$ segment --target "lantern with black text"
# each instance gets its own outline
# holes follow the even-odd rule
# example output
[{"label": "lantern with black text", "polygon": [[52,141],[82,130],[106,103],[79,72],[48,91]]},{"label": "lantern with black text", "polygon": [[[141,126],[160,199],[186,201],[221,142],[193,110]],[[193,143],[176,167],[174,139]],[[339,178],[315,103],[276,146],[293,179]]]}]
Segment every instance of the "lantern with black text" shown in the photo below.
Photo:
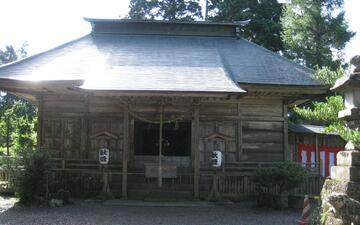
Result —
[{"label": "lantern with black text", "polygon": [[99,148],[99,163],[103,165],[104,165],[108,164],[109,160],[109,149],[105,148],[101,148],[100,150]]},{"label": "lantern with black text", "polygon": [[211,159],[212,163],[212,166],[216,168],[217,168],[221,167],[222,163],[222,152],[220,151],[212,151]]}]

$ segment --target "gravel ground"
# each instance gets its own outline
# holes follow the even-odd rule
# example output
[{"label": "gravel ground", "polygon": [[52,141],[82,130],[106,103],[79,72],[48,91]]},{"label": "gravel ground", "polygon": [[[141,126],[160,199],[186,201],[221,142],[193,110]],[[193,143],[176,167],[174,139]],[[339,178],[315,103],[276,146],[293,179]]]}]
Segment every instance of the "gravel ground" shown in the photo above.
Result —
[{"label": "gravel ground", "polygon": [[207,207],[154,207],[132,206],[106,206],[99,203],[77,203],[73,205],[58,208],[40,207],[34,207],[26,208],[17,206],[13,207],[14,199],[4,198],[0,198],[0,224],[21,224],[28,225],[32,224],[36,225],[49,224],[62,224],[77,225],[104,224],[108,225],[113,224],[128,224],[141,225],[164,224],[169,224],[173,225],[178,224],[184,225],[191,224],[197,225],[208,224],[217,224],[258,225],[289,225],[296,224],[295,220],[300,216],[301,210],[291,210],[279,211],[267,209],[257,209],[253,203],[239,203],[230,205]]}]

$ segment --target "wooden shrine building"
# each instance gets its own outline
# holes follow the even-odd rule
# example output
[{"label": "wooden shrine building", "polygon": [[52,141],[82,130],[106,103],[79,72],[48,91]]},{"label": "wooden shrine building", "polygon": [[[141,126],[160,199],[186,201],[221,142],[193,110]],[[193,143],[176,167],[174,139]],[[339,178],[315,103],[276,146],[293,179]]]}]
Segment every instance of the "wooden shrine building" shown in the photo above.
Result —
[{"label": "wooden shrine building", "polygon": [[[75,193],[96,193],[101,187],[101,167],[98,160],[99,148],[109,148],[110,156],[106,170],[109,174],[109,185],[112,195],[133,198],[141,198],[167,195],[182,198],[206,198],[211,187],[211,154],[214,149],[220,149],[224,155],[223,173],[229,177],[229,185],[240,188],[239,183],[230,184],[232,179],[252,172],[257,165],[290,159],[291,151],[288,146],[288,128],[287,111],[289,106],[325,94],[328,90],[313,78],[313,71],[241,38],[240,24],[196,22],[142,21],[112,19],[86,19],[92,26],[91,34],[45,52],[0,67],[0,88],[30,101],[38,106],[38,147],[51,151],[54,168],[54,186],[65,188]],[[242,188],[247,185],[243,179]]]}]

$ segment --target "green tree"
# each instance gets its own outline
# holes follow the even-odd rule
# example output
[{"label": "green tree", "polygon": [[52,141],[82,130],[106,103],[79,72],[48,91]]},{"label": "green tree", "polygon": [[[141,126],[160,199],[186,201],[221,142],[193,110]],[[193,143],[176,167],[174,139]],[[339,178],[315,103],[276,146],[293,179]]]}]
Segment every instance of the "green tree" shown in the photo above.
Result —
[{"label": "green tree", "polygon": [[11,62],[16,61],[18,58],[17,54],[13,46],[6,46],[5,49],[5,51],[0,50],[0,65],[3,64],[5,64]]},{"label": "green tree", "polygon": [[129,6],[130,10],[128,16],[129,18],[134,19],[152,19],[175,20],[181,20],[190,21],[202,18],[201,7],[198,0],[131,0]]},{"label": "green tree", "polygon": [[283,50],[281,35],[281,26],[280,19],[282,8],[281,4],[279,4],[277,0],[255,1],[257,0],[209,0],[209,20],[217,22],[231,22],[251,19],[250,23],[246,27],[243,31],[242,35],[244,38],[254,42],[276,52]]},{"label": "green tree", "polygon": [[312,107],[301,108],[297,107],[294,108],[294,111],[300,115],[308,120],[313,120],[324,121],[327,123],[326,132],[330,133],[334,132],[340,135],[344,140],[351,141],[357,146],[360,147],[360,131],[351,129],[347,127],[344,121],[338,118],[338,112],[344,109],[343,97],[339,95],[331,96],[326,98],[325,102],[313,102]]},{"label": "green tree", "polygon": [[325,66],[326,67],[319,68],[318,66],[315,74],[315,78],[321,82],[322,84],[332,86],[335,84],[336,80],[337,80],[344,76],[345,72],[345,71],[342,67],[338,67],[335,71],[331,70],[330,68]]},{"label": "green tree", "polygon": [[36,149],[37,150],[24,152],[23,156],[21,159],[21,165],[23,165],[23,169],[17,172],[15,189],[21,204],[41,204],[45,203],[48,197],[48,180],[50,173],[51,168],[50,161],[50,157],[47,151]]},{"label": "green tree", "polygon": [[285,5],[281,19],[283,29],[282,38],[285,49],[284,53],[289,57],[314,69],[318,66],[321,67],[326,66],[332,69],[338,68],[342,62],[342,51],[345,47],[346,43],[356,34],[351,32],[345,19],[343,5],[343,0],[291,0]]},{"label": "green tree", "polygon": [[24,42],[21,47],[17,50],[11,45],[5,46],[5,50],[1,50],[0,48],[0,65],[5,64],[16,61],[17,60],[20,58],[23,58],[27,56],[27,52],[26,49],[28,45],[28,43],[26,42]]},{"label": "green tree", "polygon": [[[16,153],[34,147],[35,143],[36,129],[35,131],[36,117],[36,108],[24,100],[19,98],[12,94],[0,91],[0,152],[5,148],[7,156],[11,152]],[[13,46],[6,46],[4,50],[0,50],[0,65],[12,62],[27,55],[26,50],[27,43],[25,42],[19,50],[15,50]]]},{"label": "green tree", "polygon": [[10,151],[16,154],[20,154],[22,151],[34,148],[36,143],[36,135],[35,131],[36,117],[36,112],[33,106],[29,105],[26,101],[16,100],[12,106],[5,110],[2,116],[2,119],[0,123],[0,136],[4,137],[3,142],[0,142],[0,146],[5,147],[8,155],[10,155]]},{"label": "green tree", "polygon": [[[329,133],[334,132],[340,135],[344,140],[351,141],[356,145],[360,147],[360,131],[354,130],[347,127],[344,121],[338,118],[338,113],[345,108],[343,96],[339,95],[335,95],[324,98],[326,99],[322,102],[313,102],[311,106],[303,107],[294,107],[294,112],[309,121],[315,122],[318,121],[325,123],[326,127],[325,131]],[[316,71],[315,77],[319,80],[324,84],[333,86],[336,80],[344,76],[344,70],[340,68],[335,71],[331,71],[330,69],[325,67]]]}]

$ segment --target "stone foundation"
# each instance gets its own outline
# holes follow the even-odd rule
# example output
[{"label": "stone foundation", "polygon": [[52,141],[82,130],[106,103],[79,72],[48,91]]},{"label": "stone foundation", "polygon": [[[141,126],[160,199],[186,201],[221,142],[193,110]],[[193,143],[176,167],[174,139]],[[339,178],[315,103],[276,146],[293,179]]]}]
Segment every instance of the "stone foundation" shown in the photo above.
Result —
[{"label": "stone foundation", "polygon": [[350,182],[337,180],[331,179],[327,179],[324,184],[321,193],[322,199],[326,199],[327,198],[333,193],[342,193],[346,194],[350,197],[358,201],[360,201],[360,183],[358,182]]},{"label": "stone foundation", "polygon": [[322,204],[322,216],[325,220],[325,225],[360,225],[360,152],[355,150],[351,150],[349,151],[339,152],[337,156],[337,166],[333,166],[331,169],[331,179],[327,179],[324,184],[321,194]]}]

